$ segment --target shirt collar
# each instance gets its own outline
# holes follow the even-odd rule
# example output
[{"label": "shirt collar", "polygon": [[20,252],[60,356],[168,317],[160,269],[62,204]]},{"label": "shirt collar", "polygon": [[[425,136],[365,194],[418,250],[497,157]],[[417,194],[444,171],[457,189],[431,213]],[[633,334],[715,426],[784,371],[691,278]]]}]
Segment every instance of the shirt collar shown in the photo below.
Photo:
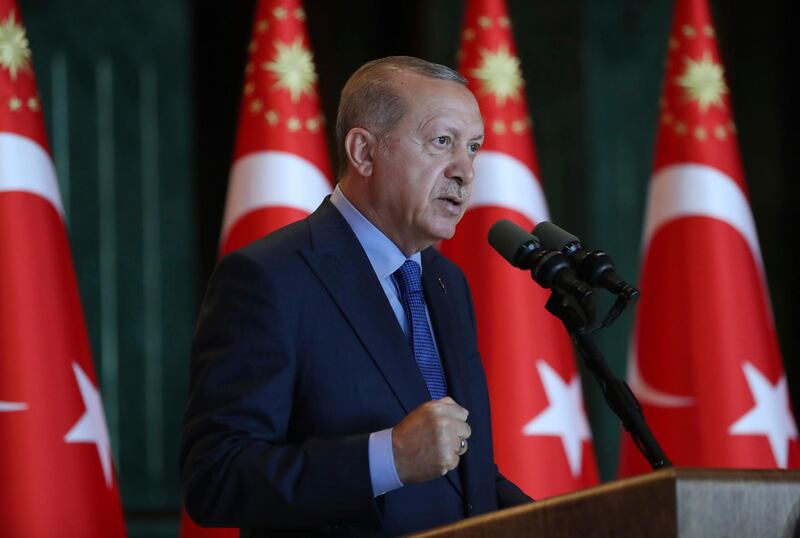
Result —
[{"label": "shirt collar", "polygon": [[422,267],[420,251],[408,257],[398,248],[396,244],[367,219],[345,196],[337,185],[331,195],[330,200],[339,211],[352,229],[362,247],[365,251],[375,273],[381,280],[391,275],[402,266],[406,260],[413,260]]}]

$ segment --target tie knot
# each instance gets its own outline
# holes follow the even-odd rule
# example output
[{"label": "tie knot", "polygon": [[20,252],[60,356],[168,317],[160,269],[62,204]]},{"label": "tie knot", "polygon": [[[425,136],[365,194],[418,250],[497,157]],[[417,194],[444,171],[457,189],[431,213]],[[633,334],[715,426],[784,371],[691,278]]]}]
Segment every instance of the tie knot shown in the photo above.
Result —
[{"label": "tie knot", "polygon": [[398,283],[402,295],[407,296],[416,292],[421,292],[422,288],[421,283],[421,268],[417,263],[411,260],[406,260],[402,266],[393,273]]}]

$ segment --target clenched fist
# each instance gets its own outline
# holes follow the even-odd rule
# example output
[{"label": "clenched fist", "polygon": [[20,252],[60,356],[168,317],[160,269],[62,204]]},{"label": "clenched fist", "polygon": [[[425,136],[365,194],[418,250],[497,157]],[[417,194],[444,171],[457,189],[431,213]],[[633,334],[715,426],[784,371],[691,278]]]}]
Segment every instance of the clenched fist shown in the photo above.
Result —
[{"label": "clenched fist", "polygon": [[471,434],[470,426],[466,422],[469,412],[460,406],[449,396],[438,400],[429,401],[415,409],[393,428],[392,445],[395,465],[399,479],[405,484],[424,481],[439,477],[456,468],[462,455],[467,451],[467,440]]}]

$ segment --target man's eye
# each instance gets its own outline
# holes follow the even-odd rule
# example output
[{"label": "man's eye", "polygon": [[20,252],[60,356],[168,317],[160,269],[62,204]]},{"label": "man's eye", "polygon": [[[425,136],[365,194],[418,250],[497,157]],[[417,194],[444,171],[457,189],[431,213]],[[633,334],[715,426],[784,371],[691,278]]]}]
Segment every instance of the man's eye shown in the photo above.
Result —
[{"label": "man's eye", "polygon": [[479,143],[471,143],[469,146],[469,151],[474,154],[478,152],[481,146]]},{"label": "man's eye", "polygon": [[434,139],[434,142],[438,145],[442,146],[446,146],[450,144],[451,140],[451,138],[452,137],[443,135],[444,136],[439,136]]}]

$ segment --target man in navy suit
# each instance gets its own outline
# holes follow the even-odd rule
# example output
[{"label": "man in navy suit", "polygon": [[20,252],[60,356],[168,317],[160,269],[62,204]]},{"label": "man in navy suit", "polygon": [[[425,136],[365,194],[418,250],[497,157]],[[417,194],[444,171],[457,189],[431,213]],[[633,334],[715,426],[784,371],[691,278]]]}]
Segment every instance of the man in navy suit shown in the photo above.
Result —
[{"label": "man in navy suit", "polygon": [[283,228],[221,260],[211,279],[199,318],[192,355],[190,392],[185,419],[181,460],[185,506],[194,520],[208,526],[242,526],[242,536],[396,536],[531,500],[499,473],[493,459],[488,394],[476,341],[475,319],[467,284],[460,270],[431,247],[435,242],[452,236],[468,202],[473,178],[473,161],[484,137],[479,108],[463,77],[447,67],[405,56],[372,61],[355,72],[343,90],[336,124],[341,167],[338,188],[308,218]]}]

